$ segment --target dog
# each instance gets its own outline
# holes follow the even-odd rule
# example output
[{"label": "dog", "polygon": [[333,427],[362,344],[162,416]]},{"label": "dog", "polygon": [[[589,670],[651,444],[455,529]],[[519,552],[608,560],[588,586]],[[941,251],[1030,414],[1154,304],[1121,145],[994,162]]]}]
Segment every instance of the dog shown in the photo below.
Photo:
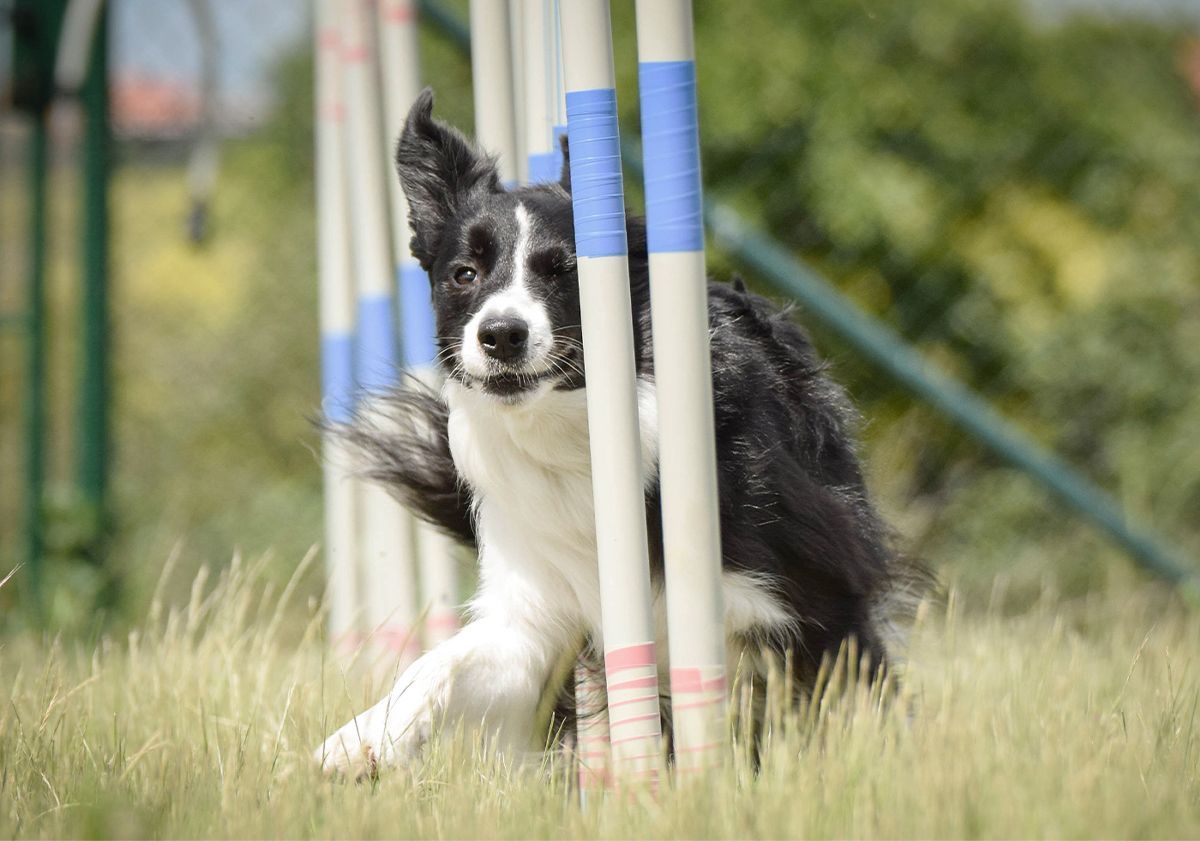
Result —
[{"label": "dog", "polygon": [[[426,88],[412,107],[396,149],[396,166],[410,208],[411,250],[429,276],[444,384],[439,394],[410,381],[389,398],[384,419],[363,417],[341,431],[365,457],[368,475],[389,487],[410,510],[478,551],[478,589],[469,606],[469,621],[456,636],[427,652],[402,673],[388,696],[332,734],[315,753],[325,770],[361,776],[387,766],[415,764],[437,726],[462,726],[485,735],[494,749],[518,752],[538,748],[544,735],[534,732],[535,713],[564,654],[573,657],[584,635],[592,652],[603,650],[595,531],[568,149],[561,182],[504,189],[494,161],[453,128],[432,117],[433,93]],[[900,605],[911,601],[918,577],[894,547],[894,540],[869,498],[853,442],[855,412],[791,314],[733,282],[708,284],[725,618],[731,670],[765,670],[769,655],[790,663],[798,694],[811,690],[822,663],[851,640],[876,671],[894,662]],[[645,223],[630,215],[627,228],[645,500],[657,614],[663,616],[655,386]]]}]

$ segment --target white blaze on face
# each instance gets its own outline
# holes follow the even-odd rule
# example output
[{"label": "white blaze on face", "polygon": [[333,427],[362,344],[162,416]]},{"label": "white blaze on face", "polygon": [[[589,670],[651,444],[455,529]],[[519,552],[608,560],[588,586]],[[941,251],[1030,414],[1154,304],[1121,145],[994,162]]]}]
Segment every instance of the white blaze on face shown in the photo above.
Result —
[{"label": "white blaze on face", "polygon": [[465,327],[462,339],[462,356],[464,368],[472,376],[483,377],[494,372],[494,362],[487,357],[479,341],[479,327],[487,319],[505,316],[518,317],[527,323],[529,331],[528,356],[519,371],[523,373],[539,373],[545,369],[545,360],[550,351],[553,340],[552,326],[544,305],[530,294],[527,282],[531,222],[527,210],[519,202],[514,209],[518,233],[512,256],[512,278],[510,284],[488,298]]}]

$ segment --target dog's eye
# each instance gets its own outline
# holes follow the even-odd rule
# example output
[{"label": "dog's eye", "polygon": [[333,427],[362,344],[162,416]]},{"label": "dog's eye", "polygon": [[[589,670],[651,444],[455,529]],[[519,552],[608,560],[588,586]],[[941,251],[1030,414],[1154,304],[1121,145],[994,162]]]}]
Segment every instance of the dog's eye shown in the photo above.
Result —
[{"label": "dog's eye", "polygon": [[477,278],[477,274],[474,268],[464,266],[457,269],[454,274],[453,279],[457,285],[464,286],[474,283]]}]

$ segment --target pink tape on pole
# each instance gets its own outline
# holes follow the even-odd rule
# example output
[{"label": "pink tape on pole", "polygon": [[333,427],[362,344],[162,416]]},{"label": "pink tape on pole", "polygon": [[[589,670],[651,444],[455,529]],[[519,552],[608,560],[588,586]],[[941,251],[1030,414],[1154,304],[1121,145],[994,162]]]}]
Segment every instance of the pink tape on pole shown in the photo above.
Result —
[{"label": "pink tape on pole", "polygon": [[675,747],[675,754],[717,751],[721,749],[725,746],[725,741],[716,741],[710,743],[686,747]]},{"label": "pink tape on pole", "polygon": [[647,677],[611,683],[608,687],[610,691],[614,691],[650,688],[657,688],[657,677]]},{"label": "pink tape on pole", "polygon": [[431,614],[425,621],[425,625],[428,630],[435,631],[457,631],[460,626],[460,620],[456,612],[451,611],[443,613]]},{"label": "pink tape on pole", "polygon": [[363,643],[364,639],[362,634],[355,630],[350,630],[341,635],[333,641],[333,648],[339,655],[346,656],[352,655],[360,649]]},{"label": "pink tape on pole", "polygon": [[416,20],[416,11],[412,2],[406,2],[402,0],[401,2],[387,2],[383,4],[383,16],[385,21],[389,23],[409,23]]},{"label": "pink tape on pole", "polygon": [[397,624],[379,627],[373,634],[375,640],[383,647],[390,651],[399,653],[401,652],[415,656],[420,653],[420,645],[413,628],[402,624]]},{"label": "pink tape on pole", "polygon": [[[697,700],[682,702],[678,700],[673,700],[672,707],[673,712],[678,713],[682,711],[714,706],[723,704],[725,701],[723,694],[718,696],[705,698]],[[680,699],[685,695],[673,694],[673,699]]]},{"label": "pink tape on pole", "polygon": [[620,648],[610,649],[605,653],[605,668],[610,673],[616,670],[645,666],[657,666],[656,651],[654,642],[649,642]]},{"label": "pink tape on pole", "polygon": [[342,60],[347,63],[360,63],[365,62],[368,57],[368,53],[366,45],[362,44],[346,45],[341,53]]},{"label": "pink tape on pole", "polygon": [[603,676],[590,670],[582,664],[577,664],[575,674],[575,690],[577,717],[577,744],[575,754],[578,784],[582,795],[586,797],[587,792],[607,788],[610,783],[611,752],[609,742],[608,719],[605,708],[605,692]]},{"label": "pink tape on pole", "polygon": [[675,754],[677,771],[686,772],[717,767],[722,761],[727,721],[724,713],[727,707],[727,684],[724,665],[673,668],[670,673],[672,692],[672,710],[675,728]]},{"label": "pink tape on pole", "polygon": [[656,712],[641,715],[626,717],[611,722],[610,727],[614,730],[621,727],[633,726],[646,721],[657,720],[660,718],[660,714]]},{"label": "pink tape on pole", "polygon": [[712,667],[713,670],[720,669],[720,673],[706,678],[702,669],[698,668],[671,668],[670,673],[671,688],[673,694],[682,693],[705,692],[719,691],[724,692],[726,685],[723,667]]}]

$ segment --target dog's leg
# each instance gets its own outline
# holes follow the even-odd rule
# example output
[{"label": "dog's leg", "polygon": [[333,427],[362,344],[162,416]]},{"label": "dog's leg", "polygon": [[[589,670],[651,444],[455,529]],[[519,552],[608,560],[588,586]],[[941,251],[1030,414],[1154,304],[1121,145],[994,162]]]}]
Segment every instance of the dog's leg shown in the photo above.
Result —
[{"label": "dog's leg", "polygon": [[360,777],[374,773],[379,767],[414,762],[435,729],[453,728],[462,722],[467,732],[483,733],[492,749],[525,751],[533,747],[533,726],[538,704],[551,668],[576,631],[563,614],[563,600],[549,601],[544,579],[530,575],[528,564],[510,564],[511,553],[499,551],[503,541],[497,540],[481,552],[481,588],[472,603],[473,619],[456,635],[423,655],[401,675],[391,692],[375,706],[355,717],[329,737],[316,752],[316,759],[326,771]]},{"label": "dog's leg", "polygon": [[488,736],[490,746],[502,750],[525,750],[531,748],[533,719],[549,666],[547,653],[537,642],[519,630],[482,617],[468,624],[455,636],[425,654],[401,675],[391,692],[377,704],[354,718],[329,737],[315,754],[325,771],[362,777],[373,774],[379,767],[414,762],[435,729],[444,725],[452,729],[461,721],[469,732],[478,731]]}]

